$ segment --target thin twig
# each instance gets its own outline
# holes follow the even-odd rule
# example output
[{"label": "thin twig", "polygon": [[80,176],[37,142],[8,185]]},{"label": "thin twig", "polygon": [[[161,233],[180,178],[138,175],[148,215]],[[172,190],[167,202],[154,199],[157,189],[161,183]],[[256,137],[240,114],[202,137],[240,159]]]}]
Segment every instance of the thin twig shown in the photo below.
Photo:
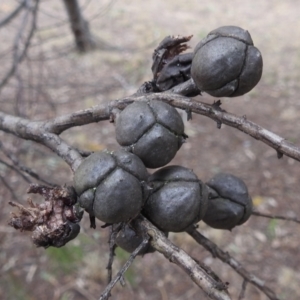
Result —
[{"label": "thin twig", "polygon": [[116,236],[118,232],[118,231],[113,228],[113,226],[110,226],[109,244],[109,260],[106,268],[108,273],[107,276],[108,285],[111,282],[112,278],[112,267],[114,259],[115,254],[115,250],[117,246],[115,242]]},{"label": "thin twig", "polygon": [[2,164],[8,167],[9,168],[10,168],[20,175],[24,180],[25,181],[28,183],[32,183],[32,181],[31,181],[16,167],[12,165],[11,165],[4,161],[0,159],[0,164]]},{"label": "thin twig", "polygon": [[252,212],[252,215],[257,216],[273,219],[276,219],[290,221],[295,222],[300,224],[300,219],[299,219],[296,217],[292,217],[277,215],[268,214],[260,212],[255,210],[255,211]]},{"label": "thin twig", "polygon": [[274,300],[280,300],[276,295],[274,291],[267,286],[264,281],[246,270],[239,262],[229,255],[229,253],[222,250],[214,243],[205,237],[200,233],[196,230],[195,226],[191,226],[185,231],[192,237],[193,237],[196,242],[201,245],[213,255],[213,257],[217,257],[222,261],[227,264],[232,268],[243,278],[255,286],[265,294],[269,299]]},{"label": "thin twig", "polygon": [[238,300],[240,300],[244,299],[247,285],[248,281],[245,279],[244,278],[242,285],[242,287]]},{"label": "thin twig", "polygon": [[33,178],[48,185],[53,187],[57,185],[46,180],[40,177],[41,176],[28,167],[22,164],[12,153],[8,151],[4,148],[2,143],[0,141],[0,149],[4,154],[7,157],[13,162],[14,166],[12,166],[8,164],[7,165],[12,168],[22,176],[27,182],[31,183],[31,181],[21,172],[24,172],[31,176]]},{"label": "thin twig", "polygon": [[[30,1],[26,0],[24,2],[27,9],[27,10],[22,21],[14,43],[13,50],[13,60],[12,64],[10,68],[3,79],[0,82],[0,90],[3,88],[10,78],[14,75],[16,71],[18,66],[24,58],[25,57],[32,38],[34,34],[36,27],[37,12],[39,3],[40,0],[35,0],[35,4],[32,9],[29,4]],[[32,13],[32,18],[31,27],[27,36],[24,44],[23,49],[19,54],[19,46],[21,39],[23,33],[26,28],[26,26],[30,12]]]},{"label": "thin twig", "polygon": [[7,182],[3,176],[0,176],[0,179],[5,187],[8,189],[15,201],[19,202],[19,200],[16,194],[13,189]]},{"label": "thin twig", "polygon": [[0,21],[0,28],[6,25],[16,17],[21,11],[25,5],[26,1],[27,0],[23,0],[10,14],[1,20]]},{"label": "thin twig", "polygon": [[117,274],[115,278],[111,281],[105,289],[100,298],[98,299],[101,300],[106,300],[110,297],[110,293],[112,289],[118,281],[120,281],[124,274],[130,266],[135,258],[141,250],[142,250],[147,246],[149,239],[149,237],[145,237],[142,242],[136,250],[132,253],[127,261],[121,269]]}]

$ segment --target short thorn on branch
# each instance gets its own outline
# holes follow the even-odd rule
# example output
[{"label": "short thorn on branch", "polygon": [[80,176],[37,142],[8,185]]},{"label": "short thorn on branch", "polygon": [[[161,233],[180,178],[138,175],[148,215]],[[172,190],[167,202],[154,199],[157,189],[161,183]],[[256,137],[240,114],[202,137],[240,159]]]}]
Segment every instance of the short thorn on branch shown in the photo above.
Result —
[{"label": "short thorn on branch", "polygon": [[184,110],[186,111],[187,115],[187,121],[193,120],[192,119],[192,111],[189,109]]},{"label": "short thorn on branch", "polygon": [[[218,101],[214,101],[214,104],[213,102],[212,107],[218,111],[223,112],[227,112],[221,108],[222,103],[221,100],[216,100]],[[218,130],[219,129],[221,129],[222,123],[220,120],[216,120]]]},{"label": "short thorn on branch", "polygon": [[283,157],[283,153],[278,150],[277,151],[277,158],[280,159]]}]

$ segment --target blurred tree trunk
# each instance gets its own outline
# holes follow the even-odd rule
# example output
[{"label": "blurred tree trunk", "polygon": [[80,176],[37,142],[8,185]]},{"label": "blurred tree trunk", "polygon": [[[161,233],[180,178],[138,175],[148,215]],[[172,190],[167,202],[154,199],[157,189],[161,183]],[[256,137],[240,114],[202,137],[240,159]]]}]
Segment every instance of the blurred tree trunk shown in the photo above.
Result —
[{"label": "blurred tree trunk", "polygon": [[77,50],[81,52],[85,52],[94,49],[96,45],[94,40],[90,32],[88,23],[84,18],[82,14],[81,9],[79,5],[78,0],[63,0],[64,3],[69,17],[71,28],[73,32],[75,40]]}]

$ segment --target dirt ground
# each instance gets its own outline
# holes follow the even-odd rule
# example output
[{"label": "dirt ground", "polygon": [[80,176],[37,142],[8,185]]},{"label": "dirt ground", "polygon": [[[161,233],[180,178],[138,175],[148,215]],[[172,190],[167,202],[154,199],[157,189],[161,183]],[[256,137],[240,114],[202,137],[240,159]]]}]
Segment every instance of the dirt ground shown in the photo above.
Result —
[{"label": "dirt ground", "polygon": [[[151,79],[151,54],[156,45],[167,35],[194,35],[190,43],[192,48],[213,29],[225,25],[236,25],[248,30],[251,34],[255,45],[260,49],[264,62],[264,69],[261,81],[250,93],[233,99],[223,98],[223,109],[239,116],[246,115],[248,119],[300,146],[299,129],[300,104],[298,95],[300,91],[300,1],[237,0],[219,1],[174,0],[141,2],[137,0],[101,1],[81,1],[93,34],[100,48],[95,51],[81,56],[72,49],[73,42],[61,1],[41,1],[38,23],[38,30],[26,59],[20,67],[18,73],[0,93],[0,103],[2,111],[32,119],[41,120],[68,113],[132,94],[145,81]],[[61,300],[98,299],[106,284],[106,266],[108,259],[108,229],[100,229],[100,221],[96,230],[90,229],[87,215],[83,221],[80,236],[61,249],[42,249],[33,247],[28,234],[19,233],[6,225],[12,208],[7,203],[12,200],[25,204],[27,198],[26,191],[28,184],[15,171],[0,163],[0,176],[5,179],[0,184],[0,300],[25,300],[46,299]],[[192,169],[205,182],[218,172],[231,173],[242,178],[247,185],[256,209],[262,212],[293,217],[299,217],[300,172],[299,163],[287,157],[278,160],[275,150],[235,129],[223,125],[220,131],[213,121],[203,116],[193,115],[193,120],[185,123],[185,130],[189,137],[171,164],[179,164]],[[242,263],[247,270],[258,276],[284,300],[300,300],[300,226],[295,223],[252,216],[248,222],[230,232],[212,229],[200,221],[199,230]],[[177,266],[170,263],[158,253],[137,258],[125,276],[126,286],[117,285],[112,294],[112,299],[160,299],[165,300],[208,299]],[[67,165],[47,149],[28,141],[23,141],[4,133],[0,132],[0,139],[2,146],[17,157],[21,163],[36,171],[46,180],[59,184],[72,182],[72,174]],[[113,126],[109,121],[68,130],[61,136],[73,145],[85,150],[118,149]],[[176,234],[171,233],[169,238],[192,256],[210,266],[228,284],[232,299],[238,299],[243,280],[231,268],[217,260],[184,233]],[[11,45],[20,22],[19,19],[0,29],[0,81],[11,63]],[[244,299],[263,300],[268,299],[255,288],[248,284]],[[2,1],[0,5],[0,20],[16,6],[14,1]],[[115,273],[126,260],[128,254],[118,248],[114,268]],[[217,99],[204,94],[197,100],[210,103]],[[0,160],[8,161],[1,151]]]}]

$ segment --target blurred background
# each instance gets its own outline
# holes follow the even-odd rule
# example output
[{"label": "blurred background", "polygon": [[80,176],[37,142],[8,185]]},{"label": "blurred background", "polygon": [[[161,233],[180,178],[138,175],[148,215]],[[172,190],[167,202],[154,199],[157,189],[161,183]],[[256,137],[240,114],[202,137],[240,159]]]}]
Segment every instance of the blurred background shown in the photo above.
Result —
[{"label": "blurred background", "polygon": [[[136,0],[93,0],[63,1],[37,0],[0,1],[0,109],[7,113],[35,120],[44,120],[133,94],[143,82],[151,79],[152,52],[166,35],[193,35],[190,50],[213,29],[226,25],[237,25],[249,31],[256,47],[262,52],[264,69],[261,81],[250,93],[233,99],[223,98],[223,109],[239,116],[246,115],[248,119],[272,131],[299,146],[300,86],[300,1],[238,0],[219,1],[173,0],[143,2]],[[96,230],[90,229],[88,217],[83,218],[80,236],[61,249],[40,249],[32,245],[29,234],[17,232],[7,225],[12,208],[7,203],[11,200],[25,204],[28,197],[26,191],[30,182],[62,184],[72,184],[72,173],[66,163],[43,146],[0,132],[0,298],[4,300],[21,300],[46,299],[61,300],[98,299],[106,284],[106,267],[108,259],[108,229],[101,229],[98,221]],[[192,169],[205,182],[219,172],[231,173],[242,178],[247,185],[256,209],[262,212],[293,217],[299,216],[300,171],[298,162],[286,157],[279,160],[274,150],[237,130],[223,125],[220,131],[215,122],[203,116],[193,115],[193,119],[185,124],[189,138],[170,164],[179,164]],[[258,276],[283,299],[300,299],[300,224],[252,216],[248,222],[230,232],[212,229],[200,221],[198,230],[242,263],[249,271]],[[177,266],[171,264],[157,252],[137,258],[125,276],[126,287],[117,284],[110,299],[207,299],[202,293]],[[61,137],[82,150],[93,151],[118,148],[115,138],[114,127],[109,121],[67,130]],[[205,250],[184,233],[170,235],[171,241],[213,269],[229,287],[233,299],[238,299],[243,280],[226,265],[216,260]],[[77,12],[84,20],[85,40],[80,39],[80,32],[70,26],[69,17],[73,13],[78,2]],[[268,299],[249,284],[246,291],[245,299],[261,300]],[[114,268],[115,274],[129,255],[118,248]],[[204,93],[198,100],[208,103],[218,100]]]}]

